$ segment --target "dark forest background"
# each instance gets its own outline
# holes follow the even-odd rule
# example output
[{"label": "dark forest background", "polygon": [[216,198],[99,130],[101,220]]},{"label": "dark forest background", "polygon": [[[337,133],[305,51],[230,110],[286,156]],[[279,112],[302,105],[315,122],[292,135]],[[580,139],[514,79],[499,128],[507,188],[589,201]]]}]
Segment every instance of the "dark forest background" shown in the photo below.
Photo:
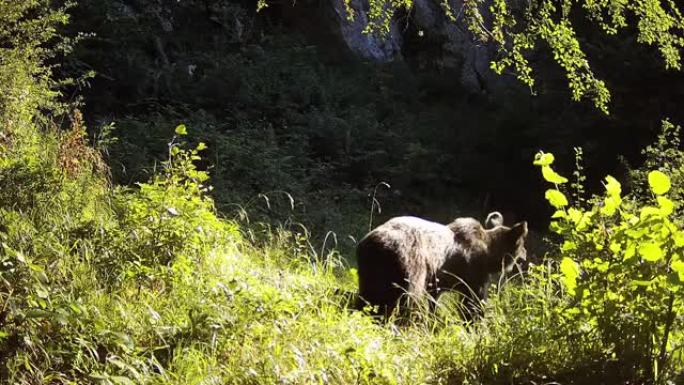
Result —
[{"label": "dark forest background", "polygon": [[250,1],[82,0],[72,11],[71,33],[87,33],[61,70],[73,77],[94,71],[72,93],[83,95],[85,120],[93,138],[107,145],[111,170],[116,182],[126,184],[147,180],[155,165],[167,157],[167,145],[178,122],[187,124],[191,140],[209,144],[202,167],[210,169],[216,204],[228,217],[245,210],[253,221],[283,224],[302,223],[318,238],[333,230],[344,243],[348,234],[358,238],[367,228],[374,187],[382,210],[374,222],[393,215],[411,214],[443,221],[462,215],[484,216],[490,210],[501,210],[509,220],[528,219],[534,229],[545,229],[549,212],[543,199],[543,183],[530,161],[539,149],[556,153],[562,171],[569,175],[574,165],[574,147],[582,147],[589,189],[596,190],[600,177],[608,173],[627,183],[627,171],[641,162],[640,150],[657,135],[661,119],[669,118],[675,123],[683,121],[684,77],[678,72],[665,70],[656,51],[637,44],[632,33],[606,38],[586,26],[584,45],[598,75],[605,79],[614,96],[607,116],[588,103],[572,102],[563,75],[543,51],[533,63],[538,80],[533,94],[508,74],[496,91],[473,92],[459,83],[458,69],[447,66],[438,42],[412,26],[410,14],[401,32],[405,42],[400,57],[390,63],[375,63],[351,53],[318,1],[272,2],[259,13]]}]

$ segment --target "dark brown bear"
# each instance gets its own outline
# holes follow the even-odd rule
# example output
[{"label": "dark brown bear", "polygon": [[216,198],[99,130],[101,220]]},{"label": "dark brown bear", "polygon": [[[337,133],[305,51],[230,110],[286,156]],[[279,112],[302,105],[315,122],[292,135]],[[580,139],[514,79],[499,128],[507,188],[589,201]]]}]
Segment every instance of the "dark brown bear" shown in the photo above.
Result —
[{"label": "dark brown bear", "polygon": [[458,218],[447,226],[415,217],[396,217],[379,226],[364,237],[357,246],[357,253],[360,299],[368,304],[377,306],[380,314],[390,315],[402,296],[417,297],[429,294],[436,299],[444,290],[456,290],[462,293],[470,309],[477,309],[480,301],[486,299],[487,288],[492,277],[503,270],[511,271],[516,260],[527,258],[524,243],[527,232],[527,222],[521,222],[509,228],[503,225],[503,217],[498,213],[491,213],[485,222],[487,228],[474,218]]}]

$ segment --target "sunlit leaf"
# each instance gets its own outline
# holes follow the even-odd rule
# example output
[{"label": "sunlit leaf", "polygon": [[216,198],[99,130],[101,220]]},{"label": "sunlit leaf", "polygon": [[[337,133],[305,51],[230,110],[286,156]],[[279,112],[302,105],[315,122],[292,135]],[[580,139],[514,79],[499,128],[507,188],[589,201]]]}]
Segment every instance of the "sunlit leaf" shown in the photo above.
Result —
[{"label": "sunlit leaf", "polygon": [[551,217],[552,219],[565,218],[566,216],[566,212],[562,210],[558,210],[554,212],[554,213]]},{"label": "sunlit leaf", "polygon": [[592,218],[595,213],[596,212],[591,211],[583,213],[582,217],[578,223],[577,222],[576,229],[577,231],[581,231],[585,229],[590,223],[591,225]]},{"label": "sunlit leaf", "polygon": [[575,293],[575,290],[577,286],[577,279],[579,276],[579,267],[576,262],[571,259],[567,257],[564,257],[561,262],[560,267],[561,272],[563,275],[563,282],[566,288],[571,295]]},{"label": "sunlit leaf", "polygon": [[664,216],[669,216],[674,210],[674,202],[668,198],[663,196],[657,196],[657,201],[661,209],[661,214]]},{"label": "sunlit leaf", "polygon": [[675,244],[676,247],[680,247],[684,246],[684,232],[678,231],[673,234],[673,237]]},{"label": "sunlit leaf", "polygon": [[621,194],[621,186],[619,182],[613,177],[609,175],[605,177],[606,181],[606,183],[604,184],[607,194],[613,197],[617,196],[618,198]]},{"label": "sunlit leaf", "polygon": [[665,174],[659,171],[655,170],[656,171],[651,171],[648,175],[648,179],[649,185],[654,194],[660,195],[664,194],[668,192],[671,186],[670,178]]},{"label": "sunlit leaf", "polygon": [[607,197],[604,201],[603,207],[601,207],[600,211],[602,215],[608,216],[612,216],[616,212],[619,207],[621,203],[621,198],[617,195],[612,195]]},{"label": "sunlit leaf", "polygon": [[187,135],[187,127],[183,124],[176,126],[175,133],[180,136]]},{"label": "sunlit leaf", "polygon": [[539,166],[549,166],[553,163],[555,159],[553,155],[554,154],[546,153],[545,153],[541,151],[535,155],[535,158],[533,164]]},{"label": "sunlit leaf", "polygon": [[684,261],[683,261],[678,258],[672,260],[670,265],[673,271],[677,273],[680,282],[684,283]]},{"label": "sunlit leaf", "polygon": [[639,246],[639,253],[643,259],[647,261],[654,262],[661,260],[663,258],[664,254],[659,244],[651,242]]},{"label": "sunlit leaf", "polygon": [[557,173],[549,166],[542,166],[542,175],[545,180],[551,183],[557,184],[561,184],[569,182],[567,178],[563,177]]},{"label": "sunlit leaf", "polygon": [[616,242],[612,242],[609,247],[610,250],[615,254],[619,253],[621,251],[622,247],[622,245],[621,244]]},{"label": "sunlit leaf", "polygon": [[567,213],[570,220],[572,220],[575,225],[579,224],[579,223],[582,218],[582,212],[579,210],[572,207],[568,209]]},{"label": "sunlit leaf", "polygon": [[646,287],[650,286],[653,282],[650,280],[633,280],[630,284],[633,286],[637,286]]},{"label": "sunlit leaf", "polygon": [[640,212],[640,216],[641,220],[643,220],[649,217],[654,216],[660,216],[662,211],[658,208],[650,206],[646,206],[642,208]]},{"label": "sunlit leaf", "polygon": [[561,246],[561,251],[565,252],[570,251],[576,250],[577,248],[577,244],[574,242],[572,242],[567,240],[563,242],[563,243]]},{"label": "sunlit leaf", "polygon": [[550,189],[545,192],[545,197],[553,207],[557,208],[561,208],[568,205],[568,201],[564,194],[558,190],[554,189]]},{"label": "sunlit leaf", "polygon": [[630,259],[634,257],[636,254],[636,247],[634,243],[630,243],[626,248],[624,256],[624,258],[623,258],[625,261]]}]

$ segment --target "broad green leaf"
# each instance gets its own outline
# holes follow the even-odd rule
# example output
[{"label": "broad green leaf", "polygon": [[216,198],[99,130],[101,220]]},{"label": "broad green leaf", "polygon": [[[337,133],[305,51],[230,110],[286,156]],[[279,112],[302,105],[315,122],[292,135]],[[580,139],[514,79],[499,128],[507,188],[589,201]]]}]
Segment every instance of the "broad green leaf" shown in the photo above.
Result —
[{"label": "broad green leaf", "polygon": [[542,166],[542,174],[544,179],[550,183],[559,184],[567,183],[568,179],[558,174],[549,166]]},{"label": "broad green leaf", "polygon": [[671,267],[673,271],[677,273],[680,282],[684,283],[684,262],[679,259],[673,259],[671,262]]},{"label": "broad green leaf", "polygon": [[590,211],[589,212],[585,212],[576,227],[576,231],[581,231],[585,229],[591,222],[592,218],[595,213],[596,212]]},{"label": "broad green leaf", "polygon": [[636,252],[636,248],[634,243],[629,243],[625,251],[625,254],[623,260],[628,260],[635,256]]},{"label": "broad green leaf", "polygon": [[176,126],[175,133],[180,136],[187,135],[187,127],[183,124]]},{"label": "broad green leaf", "polygon": [[676,247],[680,247],[684,246],[684,232],[678,231],[680,232],[675,232],[673,235],[673,237],[675,244]]},{"label": "broad green leaf", "polygon": [[563,226],[562,226],[556,221],[554,221],[549,224],[549,230],[550,230],[555,233],[560,234],[563,232]]},{"label": "broad green leaf", "polygon": [[660,260],[663,258],[664,254],[659,244],[651,242],[639,246],[639,253],[645,261],[655,262]]},{"label": "broad green leaf", "polygon": [[196,149],[197,151],[201,151],[207,149],[207,145],[203,142],[201,142],[197,145]]},{"label": "broad green leaf", "polygon": [[595,262],[595,267],[599,272],[604,273],[608,271],[609,267],[610,266],[608,262],[604,261],[599,258],[596,258],[594,262]]},{"label": "broad green leaf", "polygon": [[541,151],[535,155],[535,159],[533,163],[534,165],[541,166],[549,166],[553,163],[555,159],[552,153],[545,153]]},{"label": "broad green leaf", "polygon": [[648,174],[648,179],[649,185],[654,194],[659,195],[664,194],[668,192],[671,186],[670,178],[665,174],[656,170],[652,171]]},{"label": "broad green leaf", "polygon": [[605,177],[606,181],[606,183],[604,184],[607,194],[613,197],[617,196],[618,198],[621,194],[621,186],[619,182],[613,177],[609,175]]},{"label": "broad green leaf", "polygon": [[566,212],[562,210],[558,210],[554,212],[554,213],[551,217],[552,219],[565,218],[566,216]]},{"label": "broad green leaf", "polygon": [[604,200],[604,204],[600,211],[602,215],[608,216],[612,216],[616,212],[619,207],[621,203],[621,198],[617,195],[611,195]]},{"label": "broad green leaf", "polygon": [[621,251],[622,247],[621,243],[613,242],[609,245],[609,249],[615,254],[619,253]]},{"label": "broad green leaf", "polygon": [[642,208],[640,212],[640,216],[641,220],[643,220],[648,217],[653,216],[660,216],[662,212],[661,209],[654,207],[650,206],[646,206]]},{"label": "broad green leaf", "polygon": [[553,207],[557,208],[561,208],[568,205],[568,201],[564,194],[558,190],[554,189],[550,189],[545,192],[545,197]]},{"label": "broad green leaf", "polygon": [[582,212],[579,210],[573,207],[569,208],[567,213],[570,220],[572,220],[575,225],[578,225],[580,221],[582,218]]},{"label": "broad green leaf", "polygon": [[669,216],[674,210],[674,202],[668,198],[663,196],[659,196],[656,198],[661,210],[661,214],[664,216]]},{"label": "broad green leaf", "polygon": [[571,295],[573,295],[577,286],[577,280],[580,271],[577,263],[568,257],[564,257],[561,262],[560,267],[561,273],[564,275],[562,280],[566,288]]},{"label": "broad green leaf", "polygon": [[576,250],[577,248],[577,246],[575,242],[573,242],[567,240],[565,240],[561,247],[561,251],[565,252],[570,251]]}]

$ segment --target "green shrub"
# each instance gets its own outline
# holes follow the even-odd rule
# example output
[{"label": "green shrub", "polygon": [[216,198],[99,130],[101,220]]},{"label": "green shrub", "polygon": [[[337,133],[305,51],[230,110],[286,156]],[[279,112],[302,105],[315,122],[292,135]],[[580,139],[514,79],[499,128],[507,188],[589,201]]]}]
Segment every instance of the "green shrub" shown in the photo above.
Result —
[{"label": "green shrub", "polygon": [[149,183],[139,183],[136,190],[121,189],[114,196],[114,209],[120,226],[107,234],[108,239],[103,239],[103,247],[112,244],[118,244],[123,248],[117,253],[101,258],[98,262],[106,264],[109,268],[103,270],[110,274],[116,274],[117,269],[124,269],[127,274],[146,276],[161,266],[169,266],[178,258],[185,258],[191,261],[206,255],[227,237],[238,237],[237,228],[230,223],[220,220],[216,215],[213,200],[207,195],[211,188],[207,183],[209,177],[207,172],[198,170],[194,162],[200,160],[199,152],[207,148],[204,143],[199,143],[195,149],[185,151],[182,138],[188,133],[185,125],[176,127],[176,134],[169,144],[169,159],[162,163],[162,167],[158,174],[154,175]]},{"label": "green shrub", "polygon": [[663,381],[676,371],[681,369],[681,340],[681,315],[684,308],[681,293],[684,283],[684,262],[682,255],[684,244],[684,230],[673,218],[674,209],[677,204],[668,197],[671,187],[670,177],[657,170],[650,171],[647,177],[651,198],[647,203],[644,198],[633,200],[623,198],[620,182],[608,175],[605,180],[605,195],[591,199],[589,207],[572,207],[559,187],[568,181],[550,168],[554,160],[552,154],[538,153],[534,163],[541,167],[544,179],[555,185],[546,192],[547,201],[557,210],[553,215],[552,230],[561,235],[563,240],[557,257],[560,262],[561,279],[566,292],[572,299],[562,311],[564,319],[577,327],[580,333],[592,335],[601,339],[608,362],[613,362],[619,377],[632,381]]}]

